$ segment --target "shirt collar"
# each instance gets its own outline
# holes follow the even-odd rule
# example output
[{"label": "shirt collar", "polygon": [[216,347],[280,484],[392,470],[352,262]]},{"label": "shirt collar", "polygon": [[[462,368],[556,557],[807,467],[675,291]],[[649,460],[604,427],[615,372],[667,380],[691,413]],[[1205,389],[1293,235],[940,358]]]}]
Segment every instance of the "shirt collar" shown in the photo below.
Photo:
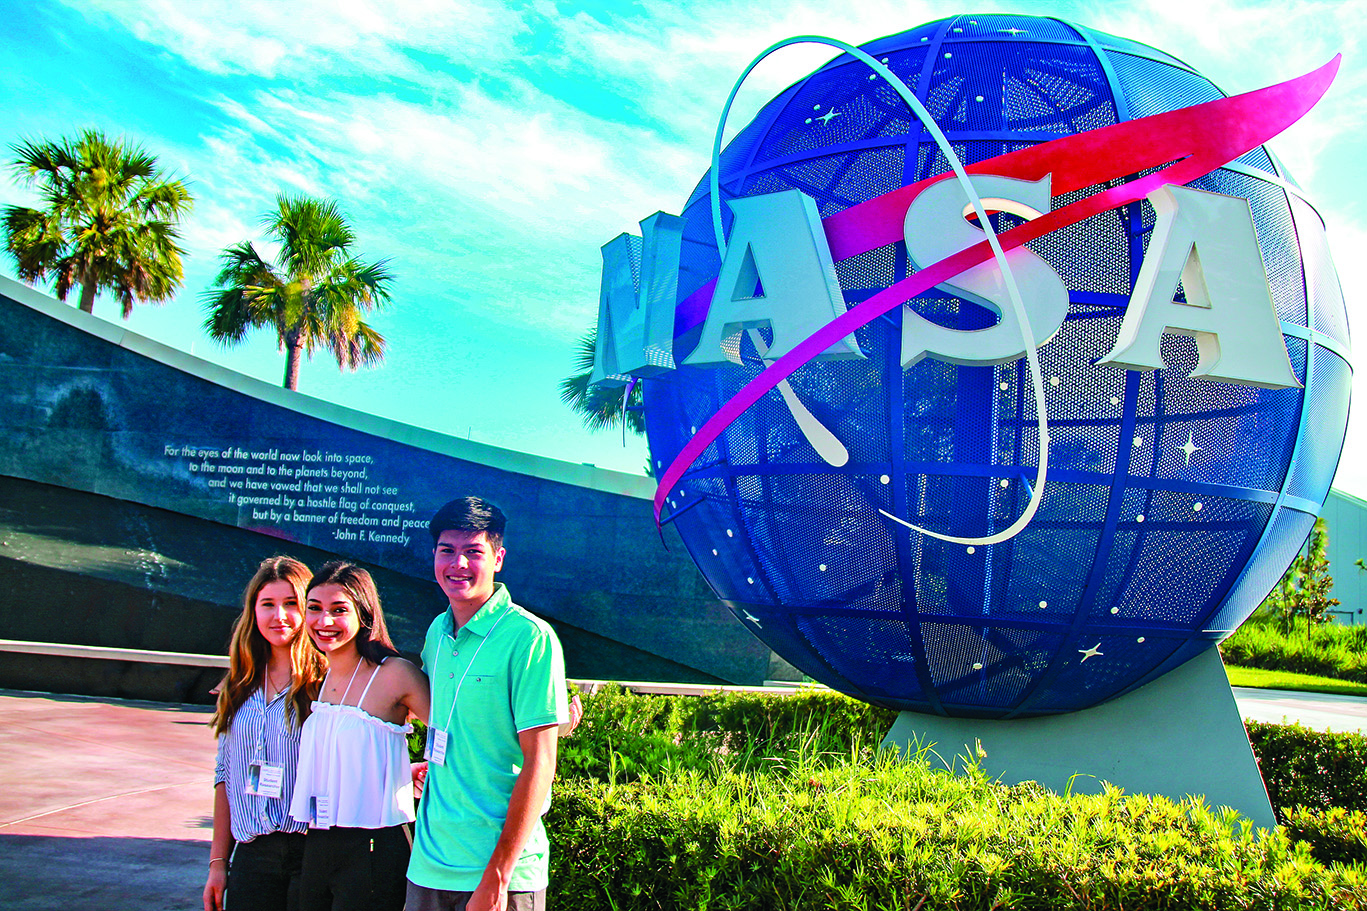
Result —
[{"label": "shirt collar", "polygon": [[[502,614],[511,608],[510,596],[505,585],[496,581],[493,593],[490,597],[461,629],[482,637],[486,635]],[[445,611],[447,634],[453,638],[458,634],[449,605]]]}]

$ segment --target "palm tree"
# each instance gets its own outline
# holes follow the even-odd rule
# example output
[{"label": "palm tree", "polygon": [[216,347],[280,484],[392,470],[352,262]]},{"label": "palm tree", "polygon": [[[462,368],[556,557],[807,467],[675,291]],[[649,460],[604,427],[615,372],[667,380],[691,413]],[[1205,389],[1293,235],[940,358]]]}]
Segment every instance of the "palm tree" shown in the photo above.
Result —
[{"label": "palm tree", "polygon": [[383,261],[369,264],[353,256],[351,246],[356,236],[335,201],[283,194],[277,197],[276,210],[262,219],[268,237],[280,246],[276,263],[265,260],[248,240],[229,247],[221,255],[222,267],[211,288],[201,296],[207,315],[203,326],[211,338],[227,346],[241,342],[252,328],[267,327],[275,331],[281,349],[287,353],[283,387],[296,390],[301,359],[323,346],[333,353],[340,369],[352,370],[381,363],[385,352],[385,338],[361,319],[361,315],[387,305],[392,277]]},{"label": "palm tree", "polygon": [[91,313],[99,290],[112,291],[121,302],[125,319],[130,316],[135,301],[159,303],[170,297],[181,283],[183,274],[176,222],[190,210],[193,199],[182,181],[163,176],[153,156],[121,139],[111,139],[94,129],[54,142],[23,141],[11,147],[11,168],[21,183],[39,190],[45,208],[6,207],[4,215],[8,251],[16,263],[19,278],[32,284],[54,277],[56,297],[65,301],[72,287],[80,286],[80,309]]},{"label": "palm tree", "polygon": [[[628,386],[590,386],[588,382],[594,367],[597,331],[595,326],[576,342],[574,368],[577,372],[559,382],[560,398],[578,415],[586,428],[595,431],[619,426],[623,416],[623,398]],[[645,435],[645,423],[642,407],[642,384],[638,381],[631,389],[631,395],[625,412],[626,428],[636,435]]]}]

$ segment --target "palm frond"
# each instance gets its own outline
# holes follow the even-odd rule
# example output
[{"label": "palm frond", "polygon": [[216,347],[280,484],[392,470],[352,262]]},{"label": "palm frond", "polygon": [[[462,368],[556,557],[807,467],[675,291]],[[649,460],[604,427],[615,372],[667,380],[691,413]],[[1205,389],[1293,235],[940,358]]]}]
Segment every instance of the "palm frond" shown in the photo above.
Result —
[{"label": "palm frond", "polygon": [[43,202],[42,210],[6,210],[7,247],[25,281],[53,280],[55,293],[62,299],[77,285],[85,289],[87,303],[100,290],[111,292],[121,303],[126,318],[137,301],[158,303],[170,297],[183,281],[182,255],[174,222],[188,210],[193,199],[183,182],[160,175],[155,157],[124,139],[109,137],[97,130],[89,129],[55,141],[24,140],[10,147],[10,168],[20,182],[35,189]]},{"label": "palm frond", "polygon": [[363,366],[375,366],[382,362],[384,357],[386,342],[382,335],[363,322],[358,321],[349,333],[336,335],[330,341],[330,347],[340,369],[354,371]]},{"label": "palm frond", "polygon": [[37,210],[13,206],[5,210],[4,222],[7,238],[7,249],[15,263],[19,277],[25,282],[36,282],[41,281],[61,254],[65,242],[60,223]]},{"label": "palm frond", "polygon": [[[588,383],[594,368],[597,332],[594,327],[578,339],[573,353],[575,373],[561,380],[558,385],[561,400],[577,414],[586,428],[595,431],[619,427],[623,417],[623,398],[629,388],[625,385],[609,386],[592,386]],[[638,382],[632,387],[625,414],[628,429],[639,436],[645,434],[645,423],[643,415],[643,385]]]},{"label": "palm frond", "polygon": [[226,249],[221,258],[222,267],[212,290],[204,295],[207,333],[230,344],[241,340],[252,327],[271,325],[282,348],[288,351],[293,345],[310,358],[318,348],[327,348],[343,371],[378,365],[383,361],[386,345],[381,333],[361,320],[363,314],[388,305],[393,277],[385,260],[366,262],[351,254],[354,232],[335,201],[281,194],[263,221],[264,232],[280,244],[278,263],[267,263],[247,241]]}]

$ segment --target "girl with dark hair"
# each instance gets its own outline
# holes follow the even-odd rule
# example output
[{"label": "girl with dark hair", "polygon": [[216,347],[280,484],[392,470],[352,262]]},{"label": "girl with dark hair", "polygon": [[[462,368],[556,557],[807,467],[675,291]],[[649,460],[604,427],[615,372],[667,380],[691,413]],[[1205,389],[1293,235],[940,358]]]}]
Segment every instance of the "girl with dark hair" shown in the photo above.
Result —
[{"label": "girl with dark hair", "polygon": [[414,808],[412,772],[407,753],[408,716],[427,720],[430,698],[427,677],[416,667],[399,656],[387,632],[378,592],[368,571],[339,560],[322,566],[308,585],[305,617],[310,640],[327,659],[329,670],[302,733],[297,777],[289,812],[294,819],[309,825],[301,875],[300,906],[303,911],[400,910],[404,904]]},{"label": "girl with dark hair", "polygon": [[304,563],[279,555],[263,561],[247,586],[229,646],[229,668],[219,688],[217,706],[211,722],[218,739],[213,824],[209,869],[202,900],[206,911],[222,911],[226,890],[233,908],[290,910],[296,905],[306,826],[289,816],[302,727],[325,674],[324,659],[303,634],[305,590],[310,574]]}]

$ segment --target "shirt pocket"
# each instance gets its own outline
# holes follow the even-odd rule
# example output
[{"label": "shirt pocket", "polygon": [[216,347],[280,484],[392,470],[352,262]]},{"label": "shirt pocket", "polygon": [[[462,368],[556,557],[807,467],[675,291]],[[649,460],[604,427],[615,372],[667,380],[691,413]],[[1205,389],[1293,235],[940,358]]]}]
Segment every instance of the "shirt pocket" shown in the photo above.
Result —
[{"label": "shirt pocket", "polygon": [[498,705],[507,703],[506,675],[502,672],[482,672],[472,667],[465,676],[461,686],[459,698],[463,709],[467,706],[485,711]]},{"label": "shirt pocket", "polygon": [[490,730],[499,729],[511,724],[512,714],[508,696],[506,673],[479,673],[472,669],[465,679],[460,691],[458,709],[464,725],[471,725]]}]

